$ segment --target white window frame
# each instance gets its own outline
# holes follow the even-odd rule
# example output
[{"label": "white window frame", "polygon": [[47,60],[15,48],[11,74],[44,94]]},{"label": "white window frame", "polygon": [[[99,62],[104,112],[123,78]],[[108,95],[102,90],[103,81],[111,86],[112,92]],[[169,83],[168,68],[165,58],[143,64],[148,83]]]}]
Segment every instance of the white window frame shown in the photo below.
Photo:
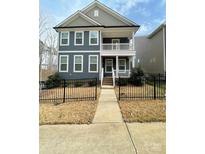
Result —
[{"label": "white window frame", "polygon": [[[75,31],[74,40],[74,45],[76,46],[80,46],[84,45],[84,31]],[[81,33],[82,35],[82,44],[76,44],[76,35],[77,33]]]},{"label": "white window frame", "polygon": [[[88,68],[89,72],[90,73],[97,73],[98,71],[98,55],[89,55],[89,62],[88,66],[89,70]],[[95,71],[91,71],[90,68],[90,64],[94,64],[96,63],[92,63],[90,62],[91,58],[92,57],[97,57],[97,64],[96,62],[97,66],[97,70]]]},{"label": "white window frame", "polygon": [[[70,32],[68,31],[64,32],[61,32],[60,35],[60,46],[68,46],[69,45],[70,37]],[[67,40],[68,38],[68,43],[66,44],[62,44],[62,34],[64,33],[68,33],[68,37]]]},{"label": "white window frame", "polygon": [[105,59],[105,73],[112,73],[112,71],[108,72],[110,71],[107,71],[107,65],[106,61],[111,60],[112,62],[112,69],[113,67],[113,59]]},{"label": "white window frame", "polygon": [[[59,60],[60,61],[59,64],[59,72],[68,72],[69,68],[69,56],[67,55],[60,55]],[[67,69],[65,70],[61,70],[61,63],[62,65],[61,61],[61,57],[67,57],[67,64],[66,62],[67,66]],[[63,64],[64,64],[64,63],[63,62]]]},{"label": "white window frame", "polygon": [[[79,73],[77,72],[83,72],[83,55],[74,55],[74,59],[73,68],[73,72]],[[76,71],[75,68],[75,63],[76,65],[75,61],[75,57],[81,57],[82,61],[81,66],[81,70],[80,71]]]},{"label": "white window frame", "polygon": [[[94,45],[98,45],[99,43],[99,32],[97,31],[89,31],[89,44],[90,46]],[[95,44],[91,44],[91,33],[93,32],[97,32],[97,43]]]},{"label": "white window frame", "polygon": [[94,17],[98,17],[99,15],[99,10],[94,10]]},{"label": "white window frame", "polygon": [[[126,71],[126,59],[119,59],[118,62],[118,69],[120,73],[125,73]],[[120,60],[123,60],[124,61],[124,65],[120,65]],[[124,70],[120,70],[120,66],[125,66],[125,69]]]}]

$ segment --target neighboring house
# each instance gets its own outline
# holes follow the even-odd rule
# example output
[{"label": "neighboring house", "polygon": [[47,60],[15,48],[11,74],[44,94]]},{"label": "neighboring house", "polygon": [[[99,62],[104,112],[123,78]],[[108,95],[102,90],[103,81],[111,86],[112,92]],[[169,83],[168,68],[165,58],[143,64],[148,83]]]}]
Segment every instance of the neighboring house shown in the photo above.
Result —
[{"label": "neighboring house", "polygon": [[135,41],[136,57],[136,66],[141,66],[143,70],[147,73],[166,73],[166,23],[164,22],[158,27],[149,35],[147,36],[135,37]]},{"label": "neighboring house", "polygon": [[56,54],[57,53],[55,48],[48,47],[47,45],[40,40],[39,41],[39,79],[40,81],[44,81],[47,80],[48,76],[53,74],[53,73],[57,72],[57,71],[58,61],[57,63],[58,58]]},{"label": "neighboring house", "polygon": [[108,77],[108,76],[117,78],[120,76],[124,76],[128,77],[130,72],[131,67],[135,67],[135,55],[136,53],[134,49],[134,36],[139,27],[137,24],[116,12],[98,1],[93,1],[93,2],[81,10],[78,11],[63,21],[54,28],[59,34],[58,45],[59,64],[58,68],[59,72],[61,78],[66,79],[74,79],[93,78],[97,78],[102,81],[105,76]]}]

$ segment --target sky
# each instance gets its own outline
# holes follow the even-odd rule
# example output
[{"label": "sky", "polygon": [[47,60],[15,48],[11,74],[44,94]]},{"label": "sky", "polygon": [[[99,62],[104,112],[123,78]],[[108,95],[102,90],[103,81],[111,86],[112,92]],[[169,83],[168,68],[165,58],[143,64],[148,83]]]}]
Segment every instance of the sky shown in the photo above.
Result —
[{"label": "sky", "polygon": [[[136,36],[148,35],[163,22],[166,20],[166,0],[98,0],[119,13],[135,22],[136,23],[140,25],[140,28],[136,34]],[[40,0],[40,14],[42,14],[50,17],[51,18],[50,22],[50,26],[54,27],[56,25],[72,14],[76,11],[81,9],[88,5],[90,3],[94,1],[95,0]]]}]

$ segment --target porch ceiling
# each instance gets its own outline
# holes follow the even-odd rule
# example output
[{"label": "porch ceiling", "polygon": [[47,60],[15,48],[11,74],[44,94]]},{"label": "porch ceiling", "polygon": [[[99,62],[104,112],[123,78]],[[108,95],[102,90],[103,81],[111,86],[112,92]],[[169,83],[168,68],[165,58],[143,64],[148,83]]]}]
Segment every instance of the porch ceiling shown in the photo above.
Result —
[{"label": "porch ceiling", "polygon": [[108,31],[106,32],[102,32],[102,36],[103,38],[106,37],[125,37],[132,38],[132,32],[128,31],[109,31],[111,32]]}]

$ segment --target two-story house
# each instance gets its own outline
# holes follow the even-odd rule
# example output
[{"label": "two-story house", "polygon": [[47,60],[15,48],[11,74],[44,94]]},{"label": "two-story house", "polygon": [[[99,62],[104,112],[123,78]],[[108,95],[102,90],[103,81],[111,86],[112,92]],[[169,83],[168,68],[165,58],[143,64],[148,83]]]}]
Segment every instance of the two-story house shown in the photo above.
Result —
[{"label": "two-story house", "polygon": [[140,26],[134,22],[121,15],[115,11],[98,1],[93,1],[93,2],[81,10],[79,10],[67,18],[55,27],[53,28],[59,33],[58,46],[58,53],[59,57],[58,62],[59,63],[58,70],[61,78],[66,79],[70,79],[97,78],[102,82],[105,78],[111,78],[109,79],[117,78],[121,76],[125,77],[129,77],[131,68],[135,66],[135,56],[136,52],[134,49],[134,36]]}]

